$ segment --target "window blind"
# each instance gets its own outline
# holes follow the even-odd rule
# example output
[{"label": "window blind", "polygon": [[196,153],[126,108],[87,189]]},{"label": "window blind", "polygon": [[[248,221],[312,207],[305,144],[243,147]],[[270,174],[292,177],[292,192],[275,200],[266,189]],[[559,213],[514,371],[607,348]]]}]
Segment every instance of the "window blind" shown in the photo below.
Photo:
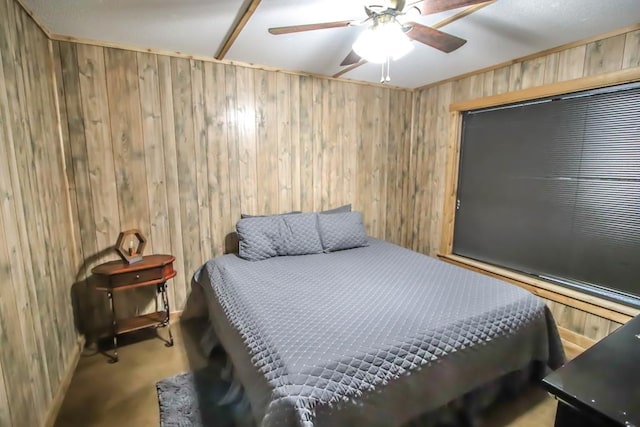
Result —
[{"label": "window blind", "polygon": [[538,276],[553,277],[612,290],[617,294],[640,297],[640,87],[635,84],[621,87],[588,92],[502,107],[464,113],[453,249],[456,254]]}]

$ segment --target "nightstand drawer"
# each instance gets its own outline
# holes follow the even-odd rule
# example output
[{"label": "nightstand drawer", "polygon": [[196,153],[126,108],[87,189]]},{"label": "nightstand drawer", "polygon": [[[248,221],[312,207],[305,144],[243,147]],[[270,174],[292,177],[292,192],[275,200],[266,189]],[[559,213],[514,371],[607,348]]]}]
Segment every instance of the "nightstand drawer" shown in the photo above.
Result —
[{"label": "nightstand drawer", "polygon": [[159,280],[163,279],[163,267],[157,267],[155,268],[118,274],[111,276],[111,286],[115,288],[116,287],[127,285],[132,285],[139,283],[155,280]]}]

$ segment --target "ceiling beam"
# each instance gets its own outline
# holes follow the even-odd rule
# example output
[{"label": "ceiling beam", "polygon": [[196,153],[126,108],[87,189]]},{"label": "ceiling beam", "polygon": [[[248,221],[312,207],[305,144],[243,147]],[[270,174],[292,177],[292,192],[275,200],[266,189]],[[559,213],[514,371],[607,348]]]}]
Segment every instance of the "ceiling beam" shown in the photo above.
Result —
[{"label": "ceiling beam", "polygon": [[[487,6],[496,2],[498,0],[491,0],[486,2],[478,4],[468,7],[461,11],[445,19],[434,24],[429,26],[430,28],[438,29],[444,26],[456,21],[469,15]],[[333,75],[332,77],[337,78],[357,68],[362,65],[368,63],[363,58],[361,61],[346,68]]]},{"label": "ceiling beam", "polygon": [[496,2],[498,0],[493,0],[474,5],[467,8],[431,26],[433,28],[437,29],[442,27],[451,23],[467,16],[485,7]]},{"label": "ceiling beam", "polygon": [[251,0],[244,11],[240,19],[237,21],[232,30],[227,36],[223,44],[214,57],[219,60],[225,59],[224,58],[237,38],[248,22],[251,17],[258,7],[261,1],[262,0]]},{"label": "ceiling beam", "polygon": [[345,68],[334,75],[331,77],[337,78],[349,72],[354,69],[355,69],[364,64],[368,62],[362,58],[360,61]]}]

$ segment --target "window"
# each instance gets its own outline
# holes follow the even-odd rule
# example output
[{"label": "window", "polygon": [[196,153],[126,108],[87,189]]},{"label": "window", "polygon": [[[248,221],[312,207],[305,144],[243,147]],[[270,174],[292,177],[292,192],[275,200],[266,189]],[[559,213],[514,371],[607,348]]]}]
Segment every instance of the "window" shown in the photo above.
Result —
[{"label": "window", "polygon": [[464,113],[452,253],[540,277],[617,301],[640,306],[640,84],[633,84]]}]

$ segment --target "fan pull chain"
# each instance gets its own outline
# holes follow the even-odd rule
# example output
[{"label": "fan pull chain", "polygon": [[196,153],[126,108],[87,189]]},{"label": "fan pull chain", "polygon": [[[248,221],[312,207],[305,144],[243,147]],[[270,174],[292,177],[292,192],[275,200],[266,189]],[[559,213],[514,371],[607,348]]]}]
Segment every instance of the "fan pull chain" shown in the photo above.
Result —
[{"label": "fan pull chain", "polygon": [[[381,68],[381,76],[380,83],[385,83],[390,81],[390,69],[391,57],[387,57],[386,61],[382,63]],[[386,77],[385,74],[385,68],[386,70]]]},{"label": "fan pull chain", "polygon": [[385,80],[385,82],[390,82],[390,70],[391,56],[387,57],[387,74]]}]

